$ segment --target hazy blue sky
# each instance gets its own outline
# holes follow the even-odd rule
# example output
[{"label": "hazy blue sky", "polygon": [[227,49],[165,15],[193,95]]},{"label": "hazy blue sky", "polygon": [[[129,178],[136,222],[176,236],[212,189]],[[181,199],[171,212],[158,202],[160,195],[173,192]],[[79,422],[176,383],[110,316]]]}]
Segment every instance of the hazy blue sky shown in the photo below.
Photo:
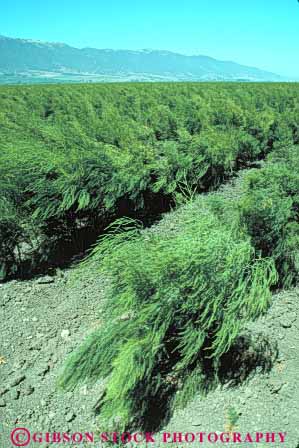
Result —
[{"label": "hazy blue sky", "polygon": [[295,0],[148,0],[133,1],[128,0],[1,0],[0,19],[0,34],[12,37],[19,37],[64,42],[77,47],[89,46],[98,48],[131,49],[142,49],[146,48],[171,50],[187,54],[204,54],[220,59],[229,60],[266,69],[282,74],[299,77],[299,2]]}]

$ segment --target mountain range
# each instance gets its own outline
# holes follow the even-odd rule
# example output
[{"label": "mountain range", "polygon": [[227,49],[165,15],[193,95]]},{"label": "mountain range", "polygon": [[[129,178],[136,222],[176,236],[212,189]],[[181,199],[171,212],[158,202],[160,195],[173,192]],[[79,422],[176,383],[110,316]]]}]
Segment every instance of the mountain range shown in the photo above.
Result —
[{"label": "mountain range", "polygon": [[199,55],[189,56],[167,51],[153,50],[142,50],[136,51],[86,48],[78,49],[62,43],[54,43],[37,41],[26,39],[18,39],[0,36],[0,83],[68,82],[73,81],[81,82],[120,81],[279,81],[283,80],[279,75],[252,67],[241,65],[234,62],[217,60],[211,57]]}]

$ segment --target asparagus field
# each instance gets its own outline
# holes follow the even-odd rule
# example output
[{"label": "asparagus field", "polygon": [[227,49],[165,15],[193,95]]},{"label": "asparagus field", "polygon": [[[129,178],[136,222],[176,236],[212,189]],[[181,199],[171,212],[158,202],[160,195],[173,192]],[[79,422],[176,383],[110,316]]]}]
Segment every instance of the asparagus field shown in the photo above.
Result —
[{"label": "asparagus field", "polygon": [[[99,398],[96,409],[103,425],[120,430],[160,430],[177,408],[185,407],[196,394],[205,394],[219,381],[225,357],[236,344],[245,326],[268,311],[273,291],[297,286],[299,270],[299,84],[175,84],[137,84],[0,87],[0,274],[2,281],[54,272],[77,257],[83,259],[77,274],[96,273],[106,279],[103,322],[71,354],[58,381],[58,388],[70,390],[80,383],[105,379],[105,390]],[[221,188],[237,176],[238,189]]]}]

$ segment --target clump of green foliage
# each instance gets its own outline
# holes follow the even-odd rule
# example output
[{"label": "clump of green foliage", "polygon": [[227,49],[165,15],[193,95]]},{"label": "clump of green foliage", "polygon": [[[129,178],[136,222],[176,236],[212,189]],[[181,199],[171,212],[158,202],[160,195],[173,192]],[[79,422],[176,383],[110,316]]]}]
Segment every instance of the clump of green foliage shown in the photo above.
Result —
[{"label": "clump of green foliage", "polygon": [[209,357],[215,367],[222,355],[230,348],[245,321],[256,317],[267,308],[270,297],[270,287],[277,281],[275,268],[271,259],[257,259],[249,238],[238,226],[237,214],[233,223],[224,222],[213,212],[205,198],[185,206],[181,212],[176,214],[175,224],[170,229],[166,226],[155,232],[149,231],[139,234],[138,229],[130,229],[126,232],[106,237],[95,250],[94,256],[101,259],[101,268],[111,280],[104,327],[95,332],[70,359],[62,381],[63,387],[70,387],[83,380],[109,376],[101,410],[102,417],[108,419],[118,416],[124,429],[130,425],[141,426],[149,420],[155,402],[171,401],[171,396],[177,391],[173,404],[182,405],[205,383],[205,360]]},{"label": "clump of green foliage", "polygon": [[248,232],[257,251],[264,257],[271,257],[275,262],[279,275],[281,286],[288,287],[295,283],[298,279],[299,271],[299,147],[297,145],[278,149],[269,156],[266,166],[259,170],[253,170],[247,175],[243,193],[240,204],[241,219]]}]

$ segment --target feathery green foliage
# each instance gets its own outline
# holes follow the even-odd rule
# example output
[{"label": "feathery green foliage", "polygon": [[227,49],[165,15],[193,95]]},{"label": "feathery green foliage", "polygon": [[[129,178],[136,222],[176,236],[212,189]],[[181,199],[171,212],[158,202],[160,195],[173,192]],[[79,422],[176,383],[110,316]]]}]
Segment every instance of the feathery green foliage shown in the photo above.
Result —
[{"label": "feathery green foliage", "polygon": [[246,227],[256,249],[264,256],[273,258],[280,276],[280,285],[288,287],[298,280],[299,268],[299,146],[295,145],[274,151],[269,157],[266,166],[259,170],[252,170],[247,177],[240,208],[242,221]]},{"label": "feathery green foliage", "polygon": [[[81,241],[88,233],[100,234],[103,229],[117,218],[127,216],[150,219],[169,209],[174,203],[174,196],[178,204],[196,193],[213,189],[234,172],[280,147],[298,142],[298,86],[293,84],[137,84],[61,86],[9,86],[0,88],[0,197],[18,212],[20,231],[14,251],[29,238],[35,248],[30,257],[38,263],[41,255],[51,263],[51,251],[56,251],[59,259],[71,244],[77,246],[80,253],[88,244]],[[10,263],[3,251],[2,255],[8,275],[16,270],[10,268]]]},{"label": "feathery green foliage", "polygon": [[101,416],[109,420],[117,415],[121,420],[124,429],[129,426],[141,426],[150,419],[152,406],[164,399],[168,401],[180,385],[174,402],[177,406],[185,403],[196,389],[203,387],[205,378],[204,371],[206,358],[211,358],[216,366],[221,355],[228,350],[238,334],[244,321],[254,318],[267,309],[270,297],[270,287],[277,279],[273,262],[269,259],[257,259],[249,238],[238,226],[237,222],[224,222],[211,211],[208,199],[199,199],[176,214],[175,225],[171,228],[161,226],[161,232],[130,230],[127,238],[126,233],[107,235],[95,252],[97,258],[101,254],[101,267],[111,281],[104,326],[94,333],[70,359],[62,381],[63,387],[70,387],[85,379],[95,379],[109,375],[106,392],[102,405]]}]

